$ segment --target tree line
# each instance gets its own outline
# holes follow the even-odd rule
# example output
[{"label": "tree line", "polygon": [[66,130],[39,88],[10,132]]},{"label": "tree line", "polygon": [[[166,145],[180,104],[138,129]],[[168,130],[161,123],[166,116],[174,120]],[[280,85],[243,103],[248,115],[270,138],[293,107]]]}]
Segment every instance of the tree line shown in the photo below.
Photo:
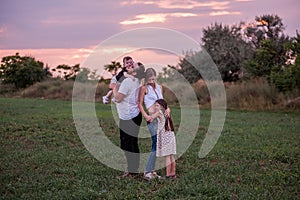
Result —
[{"label": "tree line", "polygon": [[[223,81],[228,82],[261,77],[267,79],[269,83],[274,84],[279,91],[289,91],[296,88],[300,89],[300,38],[297,30],[295,37],[290,37],[284,34],[285,27],[281,18],[277,15],[265,15],[255,17],[255,22],[248,24],[242,22],[237,25],[230,26],[219,23],[215,23],[208,27],[203,29],[203,34],[201,47],[207,51],[218,68]],[[206,61],[202,51],[198,52],[186,52],[185,56],[180,60],[177,66],[169,66],[165,68],[159,78],[164,79],[178,75],[174,70],[180,72],[190,83],[194,83],[203,78],[196,68],[204,68],[208,66],[204,65]],[[200,66],[192,66],[196,64]]]},{"label": "tree line", "polygon": [[[224,82],[229,82],[260,77],[266,78],[270,83],[275,85],[279,91],[289,91],[296,88],[300,89],[300,60],[299,56],[300,48],[300,38],[297,30],[295,38],[284,34],[285,27],[280,17],[276,15],[263,15],[255,17],[255,22],[248,24],[244,22],[231,26],[220,23],[215,23],[208,27],[203,29],[203,36],[199,45],[208,53],[216,65]],[[48,77],[53,77],[53,73],[60,74],[59,78],[66,80],[78,80],[83,82],[89,80],[98,80],[104,77],[97,76],[96,71],[91,72],[89,69],[81,68],[79,64],[72,66],[62,64],[51,70],[40,61],[36,61],[34,57],[26,56],[20,56],[17,52],[15,55],[3,57],[1,62],[0,71],[0,77],[3,84],[13,84],[18,88],[24,88],[29,86]],[[190,83],[195,83],[203,76],[198,72],[196,68],[200,68],[207,69],[205,63],[205,59],[202,51],[198,52],[188,52],[179,61],[179,63],[175,66],[168,65],[159,76],[160,80],[167,79],[174,79],[178,74],[182,74]],[[113,74],[122,66],[119,62],[114,61],[104,66],[105,70]],[[175,69],[180,73],[174,73]],[[198,61],[192,63],[191,60]]]}]

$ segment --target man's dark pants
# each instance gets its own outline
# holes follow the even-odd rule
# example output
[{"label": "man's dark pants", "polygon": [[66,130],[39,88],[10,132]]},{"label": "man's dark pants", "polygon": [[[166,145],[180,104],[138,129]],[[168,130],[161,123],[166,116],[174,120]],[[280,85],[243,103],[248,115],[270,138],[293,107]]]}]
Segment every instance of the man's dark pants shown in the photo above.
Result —
[{"label": "man's dark pants", "polygon": [[138,135],[140,128],[140,127],[142,120],[142,116],[140,112],[139,115],[130,120],[122,120],[120,119],[119,127],[120,131],[120,135],[121,149],[124,150],[125,154],[127,160],[128,172],[133,173],[137,173],[138,171],[140,159],[138,143]]}]

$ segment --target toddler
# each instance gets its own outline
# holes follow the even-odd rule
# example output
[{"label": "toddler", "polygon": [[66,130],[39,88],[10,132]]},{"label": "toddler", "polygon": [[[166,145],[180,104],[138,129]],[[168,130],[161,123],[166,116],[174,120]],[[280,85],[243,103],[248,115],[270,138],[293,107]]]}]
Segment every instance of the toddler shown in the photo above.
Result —
[{"label": "toddler", "polygon": [[126,73],[128,68],[133,68],[134,63],[131,57],[129,56],[127,56],[123,58],[123,67],[121,71],[111,79],[109,87],[110,89],[106,95],[104,96],[103,97],[103,103],[108,105],[110,97],[112,96],[114,87],[116,87],[116,85],[121,83],[125,78],[132,78],[134,81],[134,77],[133,76]]}]

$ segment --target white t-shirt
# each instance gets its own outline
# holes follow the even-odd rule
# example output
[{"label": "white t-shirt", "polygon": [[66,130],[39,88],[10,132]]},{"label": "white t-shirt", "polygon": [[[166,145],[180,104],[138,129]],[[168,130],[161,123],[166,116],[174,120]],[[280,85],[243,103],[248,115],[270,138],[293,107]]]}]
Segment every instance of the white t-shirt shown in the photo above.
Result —
[{"label": "white t-shirt", "polygon": [[132,80],[131,78],[127,78],[122,81],[122,82],[118,91],[120,93],[126,96],[124,98],[120,103],[116,103],[117,111],[120,119],[125,120],[129,120],[135,117],[139,114],[140,111],[138,107],[138,98],[140,83],[138,79]]},{"label": "white t-shirt", "polygon": [[110,82],[112,84],[114,84],[118,82],[116,78],[116,74],[115,76],[113,76]]}]

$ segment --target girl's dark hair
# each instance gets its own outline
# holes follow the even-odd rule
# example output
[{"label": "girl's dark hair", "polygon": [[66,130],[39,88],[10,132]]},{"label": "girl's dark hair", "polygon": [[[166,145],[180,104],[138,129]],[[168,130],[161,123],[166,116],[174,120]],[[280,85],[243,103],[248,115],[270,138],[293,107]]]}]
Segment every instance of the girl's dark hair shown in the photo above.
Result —
[{"label": "girl's dark hair", "polygon": [[[168,131],[174,131],[174,127],[172,117],[170,116],[171,117],[166,117],[165,126],[165,130]],[[164,99],[159,99],[155,101],[162,106],[164,110],[164,111],[168,108],[167,103]]]},{"label": "girl's dark hair", "polygon": [[145,78],[145,68],[143,64],[139,62],[137,63],[139,67],[136,69],[135,70],[137,74],[134,76],[139,79]]}]

